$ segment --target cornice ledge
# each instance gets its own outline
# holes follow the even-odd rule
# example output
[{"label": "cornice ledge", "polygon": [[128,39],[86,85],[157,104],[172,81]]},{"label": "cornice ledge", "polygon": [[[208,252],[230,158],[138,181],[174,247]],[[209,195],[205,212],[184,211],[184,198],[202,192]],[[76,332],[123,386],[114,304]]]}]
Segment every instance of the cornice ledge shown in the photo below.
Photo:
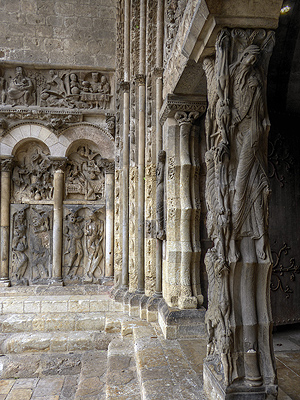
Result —
[{"label": "cornice ledge", "polygon": [[201,96],[182,95],[168,94],[165,99],[161,109],[159,119],[160,117],[160,124],[163,125],[168,118],[174,117],[175,113],[179,111],[190,112],[198,112],[200,117],[206,111],[207,101],[205,97]]}]

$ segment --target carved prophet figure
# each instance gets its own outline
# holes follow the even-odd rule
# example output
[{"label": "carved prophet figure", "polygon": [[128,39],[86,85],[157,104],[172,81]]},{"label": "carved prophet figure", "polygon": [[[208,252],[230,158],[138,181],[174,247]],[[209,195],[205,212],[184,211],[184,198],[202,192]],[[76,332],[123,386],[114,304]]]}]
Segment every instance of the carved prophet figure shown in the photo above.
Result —
[{"label": "carved prophet figure", "polygon": [[157,232],[156,237],[160,240],[165,240],[166,236],[164,226],[164,171],[165,167],[166,153],[164,150],[160,150],[158,156],[158,163],[156,171],[156,189],[157,209],[156,213],[157,223]]},{"label": "carved prophet figure", "polygon": [[82,227],[83,217],[78,216],[76,212],[72,212],[65,217],[67,221],[66,226],[66,230],[64,234],[67,239],[67,248],[64,254],[66,259],[65,264],[68,270],[66,274],[69,278],[73,279],[77,277],[77,272],[84,254],[83,249],[83,245],[82,241],[84,233]]},{"label": "carved prophet figure", "polygon": [[238,30],[222,30],[219,35],[216,44],[216,57],[206,59],[204,64],[208,85],[208,99],[209,103],[206,124],[208,150],[206,154],[207,174],[206,192],[208,233],[215,246],[207,252],[205,259],[209,280],[209,306],[206,317],[209,338],[207,362],[216,367],[221,362],[224,387],[244,387],[245,392],[260,387],[268,393],[269,398],[276,398],[276,375],[272,348],[270,302],[268,290],[270,285],[271,257],[268,236],[268,200],[270,191],[267,175],[267,143],[270,124],[266,104],[266,78],[268,63],[274,43],[274,33],[263,30],[250,31]]}]

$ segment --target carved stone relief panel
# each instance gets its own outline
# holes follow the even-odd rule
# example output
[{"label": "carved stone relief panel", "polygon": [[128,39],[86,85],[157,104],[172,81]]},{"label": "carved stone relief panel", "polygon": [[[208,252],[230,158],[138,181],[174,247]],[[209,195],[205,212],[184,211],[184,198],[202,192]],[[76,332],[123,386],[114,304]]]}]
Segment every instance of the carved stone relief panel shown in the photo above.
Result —
[{"label": "carved stone relief panel", "polygon": [[53,168],[47,147],[40,142],[31,140],[30,142],[24,144],[17,152],[15,158],[15,164],[12,171],[12,202],[19,203],[44,200],[51,200],[53,195]]},{"label": "carved stone relief panel", "polygon": [[74,148],[74,151],[69,154],[66,170],[66,183],[65,187],[66,193],[66,198],[69,199],[100,200],[104,198],[105,192],[105,164],[98,151],[85,143],[83,143]]},{"label": "carved stone relief panel", "polygon": [[91,206],[87,207],[80,205],[76,206],[70,205],[64,207],[63,247],[63,278],[66,283],[73,283],[77,282],[90,283],[100,283],[100,280],[104,275],[105,233],[105,212],[104,208]]},{"label": "carved stone relief panel", "polygon": [[57,70],[52,69],[48,70],[34,70],[26,69],[21,66],[15,68],[7,67],[4,70],[0,85],[1,95],[0,100],[2,105],[21,106],[57,107],[61,108],[104,110],[111,108],[112,89],[111,86],[112,77],[109,73],[101,71],[65,70],[61,69]]},{"label": "carved stone relief panel", "polygon": [[52,266],[52,248],[53,226],[53,207],[49,205],[19,205],[11,205],[11,238],[10,271],[11,281],[12,285],[42,284],[46,284],[51,276]]}]

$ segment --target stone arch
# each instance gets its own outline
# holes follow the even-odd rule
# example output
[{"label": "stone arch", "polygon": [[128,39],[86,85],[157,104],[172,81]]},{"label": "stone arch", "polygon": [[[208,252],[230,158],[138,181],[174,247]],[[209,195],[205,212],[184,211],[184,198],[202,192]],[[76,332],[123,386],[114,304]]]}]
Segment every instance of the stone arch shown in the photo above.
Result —
[{"label": "stone arch", "polygon": [[110,160],[114,159],[115,148],[113,138],[106,132],[102,129],[91,124],[82,124],[73,126],[63,131],[63,135],[69,143],[69,147],[65,150],[67,155],[70,151],[71,146],[72,147],[74,142],[84,141],[88,141],[92,143],[98,147],[102,158]]},{"label": "stone arch", "polygon": [[66,150],[70,144],[69,140],[63,136],[58,137],[52,132],[42,124],[32,123],[24,123],[18,125],[11,129],[7,135],[1,140],[0,147],[0,152],[2,156],[9,156],[15,153],[17,147],[19,147],[19,143],[25,140],[36,139],[44,143],[49,149],[50,155],[54,156],[61,157],[65,156]]}]

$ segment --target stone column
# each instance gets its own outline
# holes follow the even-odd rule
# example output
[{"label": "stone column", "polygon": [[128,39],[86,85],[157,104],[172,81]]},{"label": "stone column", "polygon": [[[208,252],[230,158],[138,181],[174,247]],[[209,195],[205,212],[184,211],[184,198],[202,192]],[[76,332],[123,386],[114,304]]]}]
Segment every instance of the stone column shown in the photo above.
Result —
[{"label": "stone column", "polygon": [[180,226],[181,259],[180,272],[180,276],[181,292],[178,305],[182,309],[197,308],[197,297],[192,296],[191,279],[192,246],[191,239],[191,216],[192,212],[191,189],[191,174],[190,139],[190,135],[193,121],[200,115],[196,112],[185,113],[187,112],[176,112],[175,118],[180,127],[180,205],[181,209]]},{"label": "stone column", "polygon": [[1,165],[1,252],[0,281],[0,286],[10,286],[9,273],[9,238],[10,216],[10,205],[11,183],[11,178],[12,158],[2,160]]},{"label": "stone column", "polygon": [[63,237],[63,209],[64,187],[64,173],[60,168],[54,172],[54,185],[53,200],[54,204],[53,227],[53,266],[52,271],[51,284],[58,285],[63,285],[62,276],[62,259]]},{"label": "stone column", "polygon": [[129,115],[129,101],[130,103],[129,89],[130,85],[129,82],[124,82],[123,89],[124,89],[123,100],[123,159],[122,180],[123,188],[122,192],[123,196],[123,207],[122,230],[123,235],[122,252],[122,286],[121,284],[123,290],[128,290],[129,278],[128,273],[129,275],[129,122],[130,124]]},{"label": "stone column", "polygon": [[106,166],[105,175],[105,183],[106,205],[106,239],[105,244],[106,248],[105,264],[105,277],[113,277],[114,271],[114,257],[113,253],[114,237],[114,163],[110,163]]},{"label": "stone column", "polygon": [[268,200],[270,192],[267,171],[267,147],[270,124],[266,102],[266,81],[268,64],[274,44],[274,32],[261,29],[222,29],[218,35],[216,42],[216,59],[208,58],[204,60],[204,69],[206,74],[208,90],[208,107],[206,119],[206,130],[208,149],[205,156],[207,168],[206,194],[207,214],[207,231],[214,245],[206,254],[205,261],[208,277],[209,288],[206,320],[209,334],[208,353],[204,363],[204,386],[209,399],[277,399],[277,382],[272,341],[272,325],[270,301],[270,279],[272,268],[272,260],[268,234]]}]

